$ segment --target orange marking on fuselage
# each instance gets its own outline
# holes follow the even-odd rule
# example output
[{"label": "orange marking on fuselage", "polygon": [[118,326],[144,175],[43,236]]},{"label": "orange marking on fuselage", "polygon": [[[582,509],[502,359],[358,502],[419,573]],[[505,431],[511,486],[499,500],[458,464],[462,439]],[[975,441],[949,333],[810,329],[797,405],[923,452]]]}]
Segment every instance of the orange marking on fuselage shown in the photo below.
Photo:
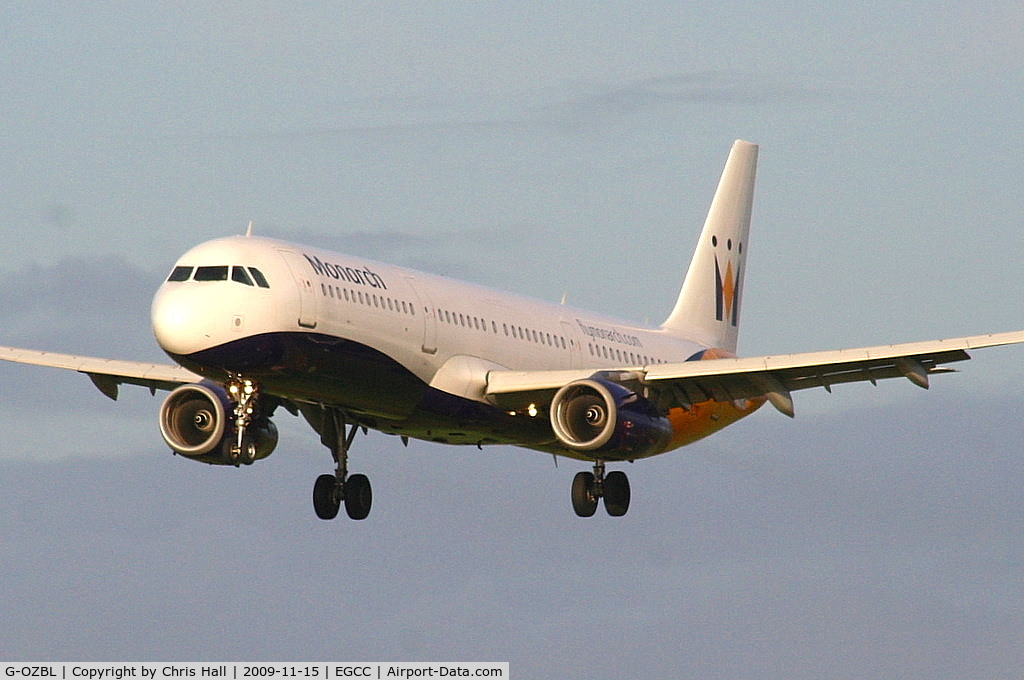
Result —
[{"label": "orange marking on fuselage", "polygon": [[[767,400],[763,397],[722,402],[711,400],[691,405],[688,410],[678,407],[670,409],[667,416],[673,431],[667,450],[680,447],[708,436],[752,413],[762,406]],[[718,348],[709,348],[703,352],[700,360],[711,360],[735,357],[731,352]],[[731,263],[727,272],[728,281],[731,282]],[[726,298],[731,301],[731,296]]]},{"label": "orange marking on fuselage", "polygon": [[766,400],[759,398],[738,401],[741,403],[709,401],[691,405],[688,411],[678,407],[670,409],[667,416],[673,430],[673,434],[665,450],[671,450],[695,442],[714,433],[752,413],[762,406]]}]

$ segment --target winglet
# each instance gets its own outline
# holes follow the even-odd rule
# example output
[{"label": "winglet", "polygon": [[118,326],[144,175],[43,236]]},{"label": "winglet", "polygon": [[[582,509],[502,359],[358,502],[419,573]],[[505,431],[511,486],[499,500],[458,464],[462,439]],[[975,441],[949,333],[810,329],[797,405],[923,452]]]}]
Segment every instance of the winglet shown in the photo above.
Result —
[{"label": "winglet", "polygon": [[758,151],[758,145],[737,139],[733,145],[708,213],[699,241],[674,308],[661,327],[673,335],[698,342],[708,347],[717,347],[735,354],[738,337],[739,315],[745,269]]}]

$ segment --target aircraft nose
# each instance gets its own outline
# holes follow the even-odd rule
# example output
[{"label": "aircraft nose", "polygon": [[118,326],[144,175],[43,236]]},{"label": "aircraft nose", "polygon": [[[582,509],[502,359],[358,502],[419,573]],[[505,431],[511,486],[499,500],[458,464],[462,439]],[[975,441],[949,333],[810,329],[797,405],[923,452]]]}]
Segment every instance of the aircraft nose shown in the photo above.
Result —
[{"label": "aircraft nose", "polygon": [[204,320],[206,304],[189,291],[177,287],[171,288],[165,284],[155,295],[151,308],[151,322],[153,334],[157,342],[164,351],[173,355],[188,355],[201,349],[209,340],[209,331]]}]

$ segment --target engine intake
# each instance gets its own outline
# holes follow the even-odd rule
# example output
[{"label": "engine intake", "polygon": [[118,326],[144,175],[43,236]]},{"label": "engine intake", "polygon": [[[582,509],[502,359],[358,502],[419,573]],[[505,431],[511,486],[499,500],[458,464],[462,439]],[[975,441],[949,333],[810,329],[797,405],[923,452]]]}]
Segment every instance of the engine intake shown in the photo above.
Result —
[{"label": "engine intake", "polygon": [[[179,386],[165,400],[159,412],[159,427],[164,440],[175,452],[193,460],[219,465],[236,465],[238,461],[231,458],[230,451],[236,440],[236,430],[232,415],[235,406],[224,387],[215,383],[204,382]],[[254,444],[255,455],[252,460],[262,459],[270,455],[278,442],[277,427],[267,418],[257,418],[246,430],[246,443]]]},{"label": "engine intake", "polygon": [[660,453],[667,445],[673,432],[667,419],[659,414],[653,404],[636,393],[616,383],[607,380],[591,378],[570,383],[562,387],[554,396],[550,410],[551,425],[558,440],[567,447],[577,452],[594,454],[595,458],[630,460]]}]

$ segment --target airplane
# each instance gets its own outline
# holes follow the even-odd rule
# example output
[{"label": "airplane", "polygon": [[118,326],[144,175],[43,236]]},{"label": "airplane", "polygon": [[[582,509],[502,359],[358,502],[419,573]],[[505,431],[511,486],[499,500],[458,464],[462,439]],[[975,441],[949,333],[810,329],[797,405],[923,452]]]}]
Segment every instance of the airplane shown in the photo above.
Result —
[{"label": "airplane", "polygon": [[151,307],[152,330],[159,346],[176,363],[163,365],[0,347],[0,359],[84,372],[104,395],[116,400],[122,383],[168,392],[157,417],[163,439],[176,455],[207,464],[241,466],[268,457],[279,441],[272,418],[279,407],[305,418],[330,452],[336,469],[315,479],[312,499],[317,518],[334,519],[343,505],[351,520],[366,519],[372,504],[371,484],[364,474],[348,474],[349,455],[357,434],[371,429],[409,439],[460,445],[512,445],[591,464],[572,478],[570,498],[576,516],[591,517],[602,501],[609,516],[626,515],[632,493],[626,474],[605,465],[641,460],[693,443],[753,413],[767,402],[789,418],[795,415],[793,391],[901,377],[928,389],[930,375],[953,372],[946,364],[969,359],[968,350],[1024,342],[1024,331],[844,350],[741,358],[736,353],[759,146],[737,139],[731,149],[675,305],[660,326],[644,326],[577,309],[349,255],[253,235],[252,231],[199,244],[180,257],[156,292]]}]

